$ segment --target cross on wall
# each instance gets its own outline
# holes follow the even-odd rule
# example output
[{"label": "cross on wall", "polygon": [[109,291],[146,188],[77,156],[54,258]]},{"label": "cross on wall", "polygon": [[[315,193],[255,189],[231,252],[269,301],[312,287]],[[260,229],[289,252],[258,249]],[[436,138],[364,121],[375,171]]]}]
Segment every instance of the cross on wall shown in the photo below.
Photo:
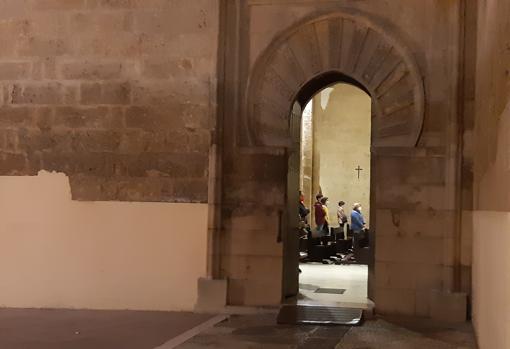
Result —
[{"label": "cross on wall", "polygon": [[358,165],[358,167],[354,170],[358,172],[358,173],[357,176],[358,174],[358,179],[360,179],[360,173],[363,169]]}]

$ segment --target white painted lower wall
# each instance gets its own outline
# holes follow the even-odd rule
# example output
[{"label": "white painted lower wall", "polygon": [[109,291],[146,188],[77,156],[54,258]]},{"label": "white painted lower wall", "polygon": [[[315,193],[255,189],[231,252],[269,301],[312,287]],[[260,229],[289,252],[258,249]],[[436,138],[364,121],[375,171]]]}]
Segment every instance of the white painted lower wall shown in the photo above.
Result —
[{"label": "white painted lower wall", "polygon": [[37,177],[0,177],[0,306],[9,307],[117,309],[158,310],[192,310],[197,298],[197,279],[206,275],[207,204],[139,203],[105,202],[72,202],[68,178],[63,174],[41,172]]},{"label": "white painted lower wall", "polygon": [[510,348],[510,216],[510,212],[500,212],[478,211],[474,213],[473,266],[473,321],[479,343],[480,349],[498,349]]}]

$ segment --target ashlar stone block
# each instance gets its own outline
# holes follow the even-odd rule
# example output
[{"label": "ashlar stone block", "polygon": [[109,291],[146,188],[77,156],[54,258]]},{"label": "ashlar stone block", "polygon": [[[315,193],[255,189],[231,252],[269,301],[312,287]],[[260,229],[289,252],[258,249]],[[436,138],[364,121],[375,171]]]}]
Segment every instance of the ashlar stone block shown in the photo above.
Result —
[{"label": "ashlar stone block", "polygon": [[464,293],[452,293],[440,291],[432,291],[431,296],[431,317],[436,320],[452,322],[465,322],[467,319],[467,295]]}]

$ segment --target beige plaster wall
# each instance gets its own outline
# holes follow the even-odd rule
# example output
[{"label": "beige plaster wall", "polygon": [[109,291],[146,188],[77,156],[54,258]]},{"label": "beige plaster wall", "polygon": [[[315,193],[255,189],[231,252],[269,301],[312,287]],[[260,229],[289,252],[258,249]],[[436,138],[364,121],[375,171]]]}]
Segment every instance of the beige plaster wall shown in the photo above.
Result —
[{"label": "beige plaster wall", "polygon": [[[485,154],[479,152],[475,158],[475,174],[481,175],[476,183],[476,190],[479,194],[475,204],[477,209],[473,215],[473,320],[479,343],[481,349],[498,348],[510,348],[510,209],[509,205],[510,201],[510,145],[509,141],[510,127],[510,94],[507,98],[509,103],[498,119],[497,129],[492,130],[496,143],[494,159],[484,173],[480,174],[482,169],[476,161],[480,156],[484,160]],[[484,121],[489,115],[483,114]],[[479,128],[485,127],[481,124]]]},{"label": "beige plaster wall", "polygon": [[510,2],[503,0],[485,0],[479,2],[478,15],[478,44],[476,91],[476,108],[474,141],[474,196],[473,237],[473,322],[481,349],[504,348],[510,347],[510,207],[510,76],[510,54],[508,37],[510,37]]},{"label": "beige plaster wall", "polygon": [[[336,211],[340,200],[346,201],[345,210],[348,214],[354,203],[359,202],[363,207],[363,214],[368,225],[369,222],[370,194],[370,174],[371,98],[362,90],[351,85],[342,83],[332,86],[321,91],[314,99],[313,117],[316,118],[318,130],[315,141],[320,159],[319,183],[325,196],[329,197],[330,218],[333,226],[337,226]],[[354,170],[358,165],[363,169],[358,180],[358,172]]]},{"label": "beige plaster wall", "polygon": [[473,321],[475,327],[480,349],[505,348],[510,348],[510,300],[509,296],[510,284],[510,257],[509,253],[510,239],[510,212],[478,211],[474,213],[474,229],[475,233],[473,243],[475,247],[473,259],[473,288],[474,298]]},{"label": "beige plaster wall", "polygon": [[197,299],[197,279],[206,275],[207,204],[88,202],[72,202],[68,178],[63,174],[41,172],[37,177],[0,177],[0,210],[1,214],[0,235],[0,273],[2,281],[0,289],[0,306],[21,307],[169,310],[192,310]]}]

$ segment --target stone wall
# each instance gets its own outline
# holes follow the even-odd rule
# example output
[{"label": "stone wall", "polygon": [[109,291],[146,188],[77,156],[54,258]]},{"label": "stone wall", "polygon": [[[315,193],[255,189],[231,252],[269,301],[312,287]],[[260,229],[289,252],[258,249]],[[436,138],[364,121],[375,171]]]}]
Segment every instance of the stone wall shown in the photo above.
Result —
[{"label": "stone wall", "polygon": [[475,99],[476,91],[475,87],[476,75],[477,37],[477,3],[473,1],[463,1],[461,8],[463,15],[464,21],[461,31],[461,61],[459,81],[461,85],[459,91],[459,136],[459,144],[462,155],[458,164],[459,172],[459,179],[457,197],[458,203],[462,209],[460,217],[456,217],[460,222],[460,240],[457,248],[460,252],[461,268],[459,275],[460,281],[460,290],[469,294],[471,293],[473,225],[473,167],[475,107]]},{"label": "stone wall", "polygon": [[509,318],[510,302],[508,296],[510,288],[510,278],[508,272],[510,265],[509,251],[510,237],[510,161],[510,39],[510,3],[503,0],[485,0],[479,2],[478,25],[478,45],[476,85],[476,112],[473,153],[474,157],[474,216],[472,221],[474,238],[473,261],[473,320],[481,349],[510,347]]},{"label": "stone wall", "polygon": [[[304,19],[322,14],[348,10],[375,21],[408,48],[417,62],[420,75],[423,79],[425,91],[425,116],[422,133],[417,148],[408,147],[377,149],[374,153],[374,179],[373,183],[375,214],[371,219],[376,232],[375,267],[371,272],[369,286],[379,312],[430,316],[431,290],[451,291],[455,288],[454,275],[460,264],[454,246],[458,240],[457,221],[459,206],[456,200],[458,145],[457,132],[461,12],[461,2],[432,0],[422,1],[363,2],[349,0],[329,1],[305,1],[281,3],[277,1],[259,0],[229,3],[229,32],[240,34],[227,36],[228,67],[225,77],[230,104],[226,110],[225,119],[228,124],[236,126],[242,119],[243,93],[257,58],[269,47],[274,47],[279,34],[288,30]],[[225,129],[225,151],[224,164],[227,170],[224,183],[222,254],[222,276],[229,278],[229,301],[233,304],[275,304],[281,300],[282,246],[277,244],[278,236],[283,235],[279,218],[286,207],[286,152],[282,148],[262,149],[238,148],[236,127]],[[298,58],[303,70],[314,70],[305,63],[314,61],[307,56]],[[303,41],[289,43],[291,47],[306,49],[310,43]],[[290,67],[288,76],[298,75],[300,68]],[[270,76],[277,90],[283,88],[274,76]],[[265,120],[264,130],[270,130],[272,120]],[[241,240],[253,242],[249,245],[240,244]],[[268,93],[267,103],[274,103]],[[253,223],[255,228],[240,224]]]},{"label": "stone wall", "polygon": [[151,0],[5,0],[0,5],[0,175],[34,175],[41,169],[63,172],[70,177],[73,200],[92,200],[199,202],[207,202],[209,151],[215,118],[216,92],[216,63],[219,13],[218,2],[213,0],[181,1]]}]

